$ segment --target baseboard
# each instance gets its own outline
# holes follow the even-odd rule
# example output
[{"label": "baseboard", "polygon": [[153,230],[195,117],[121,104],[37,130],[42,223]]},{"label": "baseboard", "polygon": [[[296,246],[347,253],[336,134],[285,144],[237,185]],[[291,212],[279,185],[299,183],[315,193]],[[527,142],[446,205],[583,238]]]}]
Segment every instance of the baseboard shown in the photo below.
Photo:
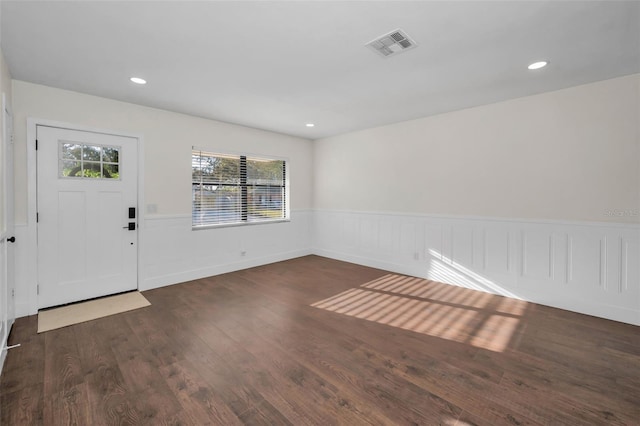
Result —
[{"label": "baseboard", "polygon": [[382,270],[426,279],[427,277],[420,266],[414,266],[403,264],[382,261],[371,258],[330,250],[318,248],[314,248],[311,254],[346,262],[360,265]]},{"label": "baseboard", "polygon": [[208,277],[264,265],[305,256],[312,254],[311,250],[305,249],[281,253],[229,263],[208,267],[189,270],[145,279],[139,286],[139,291],[144,291]]}]

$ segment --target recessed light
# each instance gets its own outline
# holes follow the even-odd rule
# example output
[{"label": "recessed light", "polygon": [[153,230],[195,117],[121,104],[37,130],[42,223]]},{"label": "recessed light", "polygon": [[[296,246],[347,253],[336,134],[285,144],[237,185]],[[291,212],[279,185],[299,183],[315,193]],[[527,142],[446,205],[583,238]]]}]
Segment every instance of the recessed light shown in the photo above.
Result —
[{"label": "recessed light", "polygon": [[308,123],[307,122],[306,127],[313,127],[316,125],[312,123]]},{"label": "recessed light", "polygon": [[137,77],[131,77],[130,80],[131,81],[134,83],[138,84],[143,85],[147,83],[147,81],[141,78]]},{"label": "recessed light", "polygon": [[544,67],[549,63],[546,61],[538,61],[540,62],[535,62],[529,65],[528,68],[530,70],[536,70]]}]

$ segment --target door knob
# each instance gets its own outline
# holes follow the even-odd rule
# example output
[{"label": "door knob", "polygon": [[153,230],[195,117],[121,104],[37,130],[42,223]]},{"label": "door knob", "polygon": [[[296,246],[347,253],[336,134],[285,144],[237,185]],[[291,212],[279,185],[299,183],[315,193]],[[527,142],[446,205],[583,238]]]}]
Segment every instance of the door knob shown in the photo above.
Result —
[{"label": "door knob", "polygon": [[6,239],[8,242],[14,243],[16,240],[14,236],[11,237]]},{"label": "door knob", "polygon": [[123,229],[127,229],[131,231],[135,230],[136,228],[136,223],[134,222],[130,222],[129,221],[128,226],[123,227]]}]

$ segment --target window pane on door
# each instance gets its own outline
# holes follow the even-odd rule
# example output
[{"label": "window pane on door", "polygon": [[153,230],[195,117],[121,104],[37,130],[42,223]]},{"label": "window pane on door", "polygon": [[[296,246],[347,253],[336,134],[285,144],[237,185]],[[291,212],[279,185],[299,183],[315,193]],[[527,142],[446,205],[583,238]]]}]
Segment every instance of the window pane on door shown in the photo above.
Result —
[{"label": "window pane on door", "polygon": [[64,178],[112,179],[120,179],[119,171],[120,161],[120,147],[82,144],[70,142],[61,141],[59,147],[59,177]]}]

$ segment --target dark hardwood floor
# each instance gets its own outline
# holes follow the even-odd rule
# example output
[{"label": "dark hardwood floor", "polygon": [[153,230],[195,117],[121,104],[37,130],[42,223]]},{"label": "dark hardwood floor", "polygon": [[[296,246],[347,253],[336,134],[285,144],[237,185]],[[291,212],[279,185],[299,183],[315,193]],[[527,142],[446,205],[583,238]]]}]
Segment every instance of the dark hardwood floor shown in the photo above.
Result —
[{"label": "dark hardwood floor", "polygon": [[628,325],[313,256],[311,256],[144,292],[153,306],[36,335],[37,316],[17,319],[9,341],[22,346],[9,351],[0,383],[1,425],[206,425],[336,425],[640,425],[640,328]]}]

